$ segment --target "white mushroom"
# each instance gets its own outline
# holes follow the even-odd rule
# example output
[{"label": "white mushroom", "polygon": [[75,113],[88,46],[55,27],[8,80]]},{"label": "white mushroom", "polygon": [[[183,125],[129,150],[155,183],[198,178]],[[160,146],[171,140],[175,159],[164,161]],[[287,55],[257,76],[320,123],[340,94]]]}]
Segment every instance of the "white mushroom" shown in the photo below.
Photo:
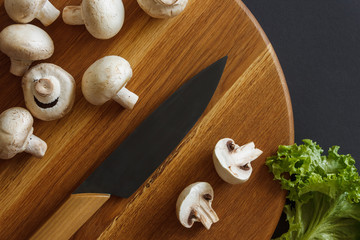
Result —
[{"label": "white mushroom", "polygon": [[17,76],[22,76],[27,70],[33,61],[46,59],[52,56],[54,49],[54,45],[52,40],[48,34],[42,29],[30,24],[14,24],[7,27],[0,32],[0,51],[9,56],[11,61],[11,65],[10,72]]},{"label": "white mushroom", "polygon": [[190,185],[183,190],[179,196],[177,200],[176,206],[176,210],[177,216],[182,225],[187,228],[191,228],[194,222],[200,222],[207,228],[205,229],[210,229],[211,225],[219,220],[217,215],[211,206],[214,197],[214,193],[212,188],[210,184],[206,182],[197,182]]},{"label": "white mushroom", "polygon": [[83,0],[80,6],[68,6],[64,8],[62,16],[65,23],[71,25],[85,25],[90,34],[99,39],[109,39],[116,35],[119,32],[123,25],[125,14],[124,6],[123,5],[122,0]]},{"label": "white mushroom", "polygon": [[43,63],[31,68],[24,76],[22,80],[22,84],[25,101],[26,106],[35,117],[42,120],[47,121],[55,120],[61,118],[69,112],[74,104],[75,94],[75,82],[73,77],[67,72],[58,66],[47,63]]},{"label": "white mushroom", "polygon": [[61,12],[53,6],[48,0],[5,0],[4,3],[5,9],[11,19],[19,23],[27,23],[31,22],[35,18],[40,20],[45,27],[53,23],[57,19]]},{"label": "white mushroom", "polygon": [[82,81],[82,91],[86,100],[95,105],[101,105],[111,99],[113,99],[125,108],[132,109],[138,100],[138,96],[125,88],[125,86],[132,76],[132,70],[130,64],[125,59],[118,56],[108,56],[98,60],[89,67],[84,74]]},{"label": "white mushroom", "polygon": [[259,157],[263,152],[259,149],[255,148],[255,144],[252,142],[242,146],[238,146],[232,139],[228,138],[224,138],[219,141],[216,145],[213,154],[213,159],[216,171],[223,180],[231,184],[239,184],[247,181],[250,177],[252,170],[251,162]]},{"label": "white mushroom", "polygon": [[137,0],[139,5],[146,13],[152,17],[157,18],[169,18],[174,17],[180,14],[185,8],[188,2],[188,0]]},{"label": "white mushroom", "polygon": [[0,116],[0,159],[9,159],[13,157],[17,154],[24,151],[33,155],[39,158],[43,157],[47,149],[46,143],[42,140],[34,135],[33,134],[33,119],[29,111],[23,108],[18,107],[14,107],[7,110],[3,112]]}]

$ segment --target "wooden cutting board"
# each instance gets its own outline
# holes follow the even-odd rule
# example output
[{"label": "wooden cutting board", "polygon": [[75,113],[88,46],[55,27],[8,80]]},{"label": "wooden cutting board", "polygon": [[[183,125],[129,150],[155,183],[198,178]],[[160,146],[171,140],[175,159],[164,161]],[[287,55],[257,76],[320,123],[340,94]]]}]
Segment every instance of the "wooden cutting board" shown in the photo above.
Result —
[{"label": "wooden cutting board", "polygon": [[[64,24],[60,18],[51,26],[44,28],[36,21],[32,22],[45,29],[55,42],[55,54],[45,62],[57,64],[73,75],[77,82],[76,101],[70,114],[60,120],[49,122],[35,120],[34,133],[48,143],[48,150],[44,158],[38,159],[23,153],[10,160],[0,162],[0,239],[26,239],[42,225],[70,195],[73,191],[141,122],[183,83],[207,66],[227,54],[228,60],[223,76],[212,100],[202,117],[181,143],[156,171],[132,197],[125,199],[113,197],[74,235],[74,239],[174,239],[269,239],[274,231],[283,207],[285,194],[274,180],[264,164],[266,157],[275,153],[279,144],[292,144],[294,138],[292,110],[287,86],[279,63],[272,47],[256,20],[240,0],[190,0],[187,9],[177,18],[166,20],[151,19],[139,7],[136,1],[124,0],[126,15],[124,27],[117,36],[109,40],[96,40],[86,31],[84,26],[69,26]],[[94,61],[107,55],[119,55],[127,59],[133,67],[134,75],[127,87],[141,97],[133,111],[125,110],[113,101],[101,106],[93,106],[83,98],[80,87],[83,73]],[[230,185],[222,181],[215,172],[212,161],[212,150],[218,140],[224,137],[234,138],[239,145],[252,141],[265,152],[253,165],[254,171],[250,180],[242,185]],[[207,181],[213,186],[215,193],[213,207],[221,220],[208,231],[198,223],[188,230],[181,226],[176,217],[175,204],[179,193],[187,186],[197,181]],[[21,79],[9,74],[10,61],[4,54],[0,53],[0,111],[17,106],[25,106],[21,86]],[[0,0],[0,29],[13,23],[4,11],[3,0]],[[54,5],[60,9],[67,5],[81,4],[79,0],[67,1],[53,0]]]}]

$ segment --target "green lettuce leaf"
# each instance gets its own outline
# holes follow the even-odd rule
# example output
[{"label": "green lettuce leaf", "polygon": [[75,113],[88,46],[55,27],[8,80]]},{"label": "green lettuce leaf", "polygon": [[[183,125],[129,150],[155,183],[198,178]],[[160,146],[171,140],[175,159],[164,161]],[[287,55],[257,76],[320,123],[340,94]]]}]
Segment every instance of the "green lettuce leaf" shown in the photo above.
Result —
[{"label": "green lettuce leaf", "polygon": [[316,143],[310,140],[305,139],[302,145],[280,146],[276,155],[268,158],[266,164],[274,175],[274,179],[279,180],[283,189],[289,190],[287,197],[291,202],[285,205],[284,212],[286,213],[289,224],[289,231],[277,239],[283,240],[305,240],[309,239],[320,240],[343,240],[360,239],[360,178],[355,165],[355,160],[349,155],[341,155],[338,153],[339,147],[335,146],[330,148],[327,156],[322,155],[323,151]]}]

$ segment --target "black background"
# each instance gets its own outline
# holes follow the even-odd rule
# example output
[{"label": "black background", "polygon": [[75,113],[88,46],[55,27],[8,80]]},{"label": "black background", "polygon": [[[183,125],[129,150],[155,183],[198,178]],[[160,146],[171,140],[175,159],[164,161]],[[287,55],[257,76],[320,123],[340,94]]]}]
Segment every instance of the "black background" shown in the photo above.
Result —
[{"label": "black background", "polygon": [[[290,92],[293,108],[295,128],[295,142],[300,144],[302,139],[309,138],[315,141],[326,151],[331,145],[339,145],[341,154],[351,154],[356,160],[357,168],[360,169],[360,60],[360,1],[356,0],[244,0],[244,2],[257,19],[267,35],[277,54],[284,72]],[[277,235],[286,228],[286,224],[282,220],[280,224],[281,229],[276,231]]]}]

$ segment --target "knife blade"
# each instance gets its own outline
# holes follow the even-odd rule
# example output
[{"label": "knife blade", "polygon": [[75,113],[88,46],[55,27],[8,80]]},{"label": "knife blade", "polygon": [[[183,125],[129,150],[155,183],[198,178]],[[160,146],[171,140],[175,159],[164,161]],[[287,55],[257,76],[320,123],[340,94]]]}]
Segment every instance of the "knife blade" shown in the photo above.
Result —
[{"label": "knife blade", "polygon": [[126,198],[132,195],[146,180],[176,147],[196,123],[206,108],[212,97],[222,76],[227,60],[227,55],[203,70],[179,88],[152,113],[108,157],[75,191],[70,197],[32,236],[30,240],[49,239],[60,240],[69,238],[113,195]]},{"label": "knife blade", "polygon": [[126,198],[132,195],[165,159],[185,136],[198,120],[207,106],[216,88],[221,77],[228,57],[224,57],[208,67],[184,84],[163,103],[146,119],[141,124],[84,182],[75,190],[75,193],[107,193],[121,197]]}]

